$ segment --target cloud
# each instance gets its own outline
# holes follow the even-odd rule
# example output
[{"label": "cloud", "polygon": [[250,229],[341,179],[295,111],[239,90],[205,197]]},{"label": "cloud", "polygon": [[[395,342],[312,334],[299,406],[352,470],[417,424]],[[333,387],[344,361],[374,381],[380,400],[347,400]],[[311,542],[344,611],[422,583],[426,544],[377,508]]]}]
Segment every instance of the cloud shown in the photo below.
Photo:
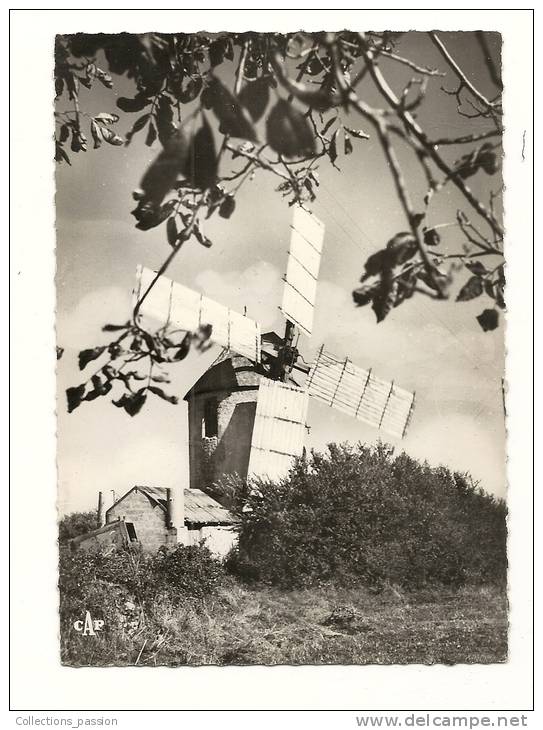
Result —
[{"label": "cloud", "polygon": [[126,291],[119,287],[112,286],[97,289],[81,298],[73,308],[63,313],[59,312],[57,316],[57,338],[60,345],[65,348],[82,349],[111,339],[111,334],[101,333],[102,326],[107,323],[121,323],[129,319],[130,315],[131,297],[130,291]]},{"label": "cloud", "polygon": [[200,272],[195,279],[197,286],[202,289],[207,296],[241,313],[247,308],[247,315],[261,323],[263,329],[273,326],[277,319],[282,290],[281,276],[278,269],[267,261],[262,260],[245,269],[220,272],[210,269]]},{"label": "cloud", "polygon": [[447,415],[441,418],[432,419],[412,430],[402,445],[409,454],[416,458],[427,461],[434,466],[442,464],[456,470],[470,472],[473,477],[481,481],[481,487],[502,497],[505,493],[505,431],[495,419],[492,426],[486,425],[473,418],[459,414]]}]

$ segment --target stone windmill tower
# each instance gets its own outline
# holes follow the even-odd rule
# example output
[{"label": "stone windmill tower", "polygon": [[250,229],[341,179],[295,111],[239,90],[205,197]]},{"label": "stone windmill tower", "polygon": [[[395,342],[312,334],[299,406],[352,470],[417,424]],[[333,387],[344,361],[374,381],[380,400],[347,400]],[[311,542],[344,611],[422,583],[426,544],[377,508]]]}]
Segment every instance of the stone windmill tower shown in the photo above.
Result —
[{"label": "stone windmill tower", "polygon": [[[244,479],[248,474],[252,438],[260,384],[263,377],[268,379],[278,366],[278,358],[262,348],[260,362],[255,362],[246,357],[225,350],[184,396],[188,404],[190,483],[191,488],[204,490],[227,475],[237,474]],[[262,335],[262,344],[281,340],[274,332]],[[286,381],[293,386],[298,385],[290,374]]]},{"label": "stone windmill tower", "polygon": [[[159,323],[162,328],[195,332],[204,326],[210,330],[210,340],[223,347],[223,353],[185,395],[189,410],[189,440],[190,488],[206,490],[228,474],[280,478],[287,473],[294,458],[302,453],[309,396],[399,438],[404,436],[411,418],[415,395],[352,363],[349,358],[339,359],[321,347],[310,368],[304,364],[297,347],[299,333],[311,338],[319,269],[324,236],[324,225],[305,209],[298,207],[294,209],[290,248],[281,310],[286,321],[283,337],[272,332],[262,335],[259,323],[216,302],[195,291],[140,267],[135,295],[139,305],[139,316]],[[304,374],[305,381],[301,387],[293,378],[293,369]]]}]

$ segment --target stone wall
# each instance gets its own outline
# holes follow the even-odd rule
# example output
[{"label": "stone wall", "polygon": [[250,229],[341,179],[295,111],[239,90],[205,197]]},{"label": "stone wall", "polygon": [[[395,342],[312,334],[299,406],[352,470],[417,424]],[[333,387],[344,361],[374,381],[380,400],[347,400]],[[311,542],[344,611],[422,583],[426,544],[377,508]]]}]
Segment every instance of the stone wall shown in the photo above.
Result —
[{"label": "stone wall", "polygon": [[[189,445],[190,467],[190,487],[204,490],[225,475],[237,473],[244,479],[247,473],[258,392],[257,387],[248,389],[196,394],[189,402]],[[218,436],[208,437],[204,436],[202,427],[205,411],[205,403],[208,398],[216,398],[218,413]]]},{"label": "stone wall", "polygon": [[205,544],[214,555],[223,559],[236,544],[238,539],[237,533],[232,527],[226,526],[204,526],[198,529],[191,528],[187,530],[183,540],[183,544],[188,545],[199,545],[203,540]]},{"label": "stone wall", "polygon": [[137,538],[143,550],[150,552],[156,552],[161,546],[172,542],[166,524],[166,513],[160,506],[152,504],[148,497],[136,488],[129,493],[125,498],[121,500],[108,511],[106,517],[108,523],[120,519],[134,523]]}]

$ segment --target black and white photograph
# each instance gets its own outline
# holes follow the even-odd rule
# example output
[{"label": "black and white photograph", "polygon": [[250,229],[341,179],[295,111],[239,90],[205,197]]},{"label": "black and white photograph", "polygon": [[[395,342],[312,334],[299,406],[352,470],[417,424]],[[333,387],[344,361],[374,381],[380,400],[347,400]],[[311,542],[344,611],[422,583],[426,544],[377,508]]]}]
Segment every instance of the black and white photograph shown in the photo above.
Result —
[{"label": "black and white photograph", "polygon": [[289,32],[169,32],[57,34],[55,42],[55,97],[57,424],[60,662],[69,667],[242,665],[496,664],[508,658],[505,322],[507,267],[504,254],[501,35],[491,31],[304,30],[293,26]]}]

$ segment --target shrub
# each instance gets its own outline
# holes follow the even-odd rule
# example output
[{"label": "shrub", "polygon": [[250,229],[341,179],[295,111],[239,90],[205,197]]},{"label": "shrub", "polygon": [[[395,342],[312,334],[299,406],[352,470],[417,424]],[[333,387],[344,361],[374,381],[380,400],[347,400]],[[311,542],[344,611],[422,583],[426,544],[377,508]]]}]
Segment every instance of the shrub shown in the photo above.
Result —
[{"label": "shrub", "polygon": [[205,545],[197,546],[187,546],[179,545],[172,551],[161,549],[153,562],[157,581],[161,589],[170,593],[175,592],[181,595],[201,598],[214,593],[221,584],[224,578],[224,568]]},{"label": "shrub", "polygon": [[377,586],[390,582],[412,589],[433,582],[454,586],[473,581],[504,581],[506,572],[505,529],[506,506],[476,487],[467,475],[454,474],[444,467],[432,468],[427,463],[421,464],[404,453],[395,457],[392,448],[382,444],[373,448],[361,445],[329,445],[326,454],[311,453],[310,458],[297,460],[288,477],[277,483],[256,480],[249,484],[237,482],[236,507],[240,520],[239,544],[226,561],[229,570],[244,578],[287,587],[316,585],[327,581],[347,585],[356,583]]},{"label": "shrub", "polygon": [[61,596],[70,596],[70,600],[90,600],[93,583],[103,583],[121,588],[143,606],[152,602],[160,594],[174,603],[186,597],[202,598],[215,592],[224,577],[224,569],[205,545],[191,546],[178,545],[173,551],[162,547],[155,556],[134,549],[118,550],[105,554],[61,549],[60,559],[59,584]]},{"label": "shrub", "polygon": [[73,538],[91,531],[99,527],[98,523],[97,514],[95,510],[84,512],[75,512],[64,516],[59,522],[59,542],[62,544],[66,543]]}]

